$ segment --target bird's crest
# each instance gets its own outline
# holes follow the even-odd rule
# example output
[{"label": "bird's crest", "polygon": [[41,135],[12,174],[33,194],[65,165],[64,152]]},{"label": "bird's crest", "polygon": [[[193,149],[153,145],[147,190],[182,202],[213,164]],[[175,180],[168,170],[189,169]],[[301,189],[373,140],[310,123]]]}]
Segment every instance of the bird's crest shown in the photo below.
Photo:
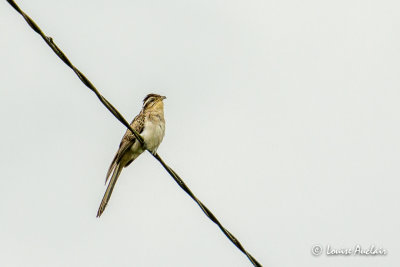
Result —
[{"label": "bird's crest", "polygon": [[151,93],[152,94],[148,94],[143,100],[143,104],[144,103],[150,98],[153,97],[157,98],[162,97],[160,95]]}]

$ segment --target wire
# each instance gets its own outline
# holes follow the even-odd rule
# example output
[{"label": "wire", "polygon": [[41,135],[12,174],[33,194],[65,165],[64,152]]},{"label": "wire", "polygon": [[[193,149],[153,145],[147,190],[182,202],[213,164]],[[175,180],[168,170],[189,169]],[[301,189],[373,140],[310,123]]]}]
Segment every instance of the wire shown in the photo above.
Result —
[{"label": "wire", "polygon": [[[142,145],[144,145],[144,140],[130,125],[115,107],[104,97],[100,93],[82,72],[76,68],[54,42],[52,38],[45,35],[35,22],[24,12],[19,7],[13,0],[7,0],[8,3],[19,13],[23,16],[26,21],[35,32],[39,34],[61,60],[75,72],[78,77],[89,89],[93,91],[104,106],[124,125],[132,132]],[[262,266],[251,254],[247,252],[238,240],[225,228],[221,224],[211,211],[195,196],[175,171],[170,168],[157,153],[153,154],[149,151],[161,164],[177,183],[200,207],[210,220],[216,224],[230,241],[242,252],[247,256],[251,263],[255,266]]]}]

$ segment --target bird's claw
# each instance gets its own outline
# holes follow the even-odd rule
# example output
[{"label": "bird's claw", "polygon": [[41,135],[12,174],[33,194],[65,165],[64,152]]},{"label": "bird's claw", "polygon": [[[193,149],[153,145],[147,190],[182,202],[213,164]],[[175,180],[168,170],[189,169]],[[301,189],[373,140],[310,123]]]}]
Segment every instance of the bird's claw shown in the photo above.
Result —
[{"label": "bird's claw", "polygon": [[144,150],[148,150],[151,154],[155,156],[157,154],[157,150],[156,149],[152,151],[153,150],[148,149],[147,145],[145,143],[142,145]]}]

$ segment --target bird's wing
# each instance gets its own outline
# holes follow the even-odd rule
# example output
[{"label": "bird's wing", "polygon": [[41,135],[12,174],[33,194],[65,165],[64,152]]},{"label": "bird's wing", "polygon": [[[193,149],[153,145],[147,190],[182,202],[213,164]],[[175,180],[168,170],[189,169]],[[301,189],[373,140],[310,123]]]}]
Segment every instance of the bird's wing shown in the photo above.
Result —
[{"label": "bird's wing", "polygon": [[[120,161],[122,157],[129,148],[135,143],[136,139],[136,138],[133,133],[132,133],[128,128],[122,139],[118,150],[115,155],[107,173],[106,178],[106,184],[108,179],[112,172]],[[140,134],[143,132],[145,119],[145,115],[141,111],[133,120],[130,125],[134,130]],[[126,166],[121,166],[124,167]]]}]

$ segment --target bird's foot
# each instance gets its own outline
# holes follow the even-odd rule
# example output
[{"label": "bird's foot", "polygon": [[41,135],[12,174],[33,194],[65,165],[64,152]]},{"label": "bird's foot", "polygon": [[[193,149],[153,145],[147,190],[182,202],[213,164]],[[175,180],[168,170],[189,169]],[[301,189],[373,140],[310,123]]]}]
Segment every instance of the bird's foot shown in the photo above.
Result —
[{"label": "bird's foot", "polygon": [[151,150],[149,149],[145,143],[142,145],[143,149],[148,151],[153,155],[155,156],[157,153],[157,149]]}]

